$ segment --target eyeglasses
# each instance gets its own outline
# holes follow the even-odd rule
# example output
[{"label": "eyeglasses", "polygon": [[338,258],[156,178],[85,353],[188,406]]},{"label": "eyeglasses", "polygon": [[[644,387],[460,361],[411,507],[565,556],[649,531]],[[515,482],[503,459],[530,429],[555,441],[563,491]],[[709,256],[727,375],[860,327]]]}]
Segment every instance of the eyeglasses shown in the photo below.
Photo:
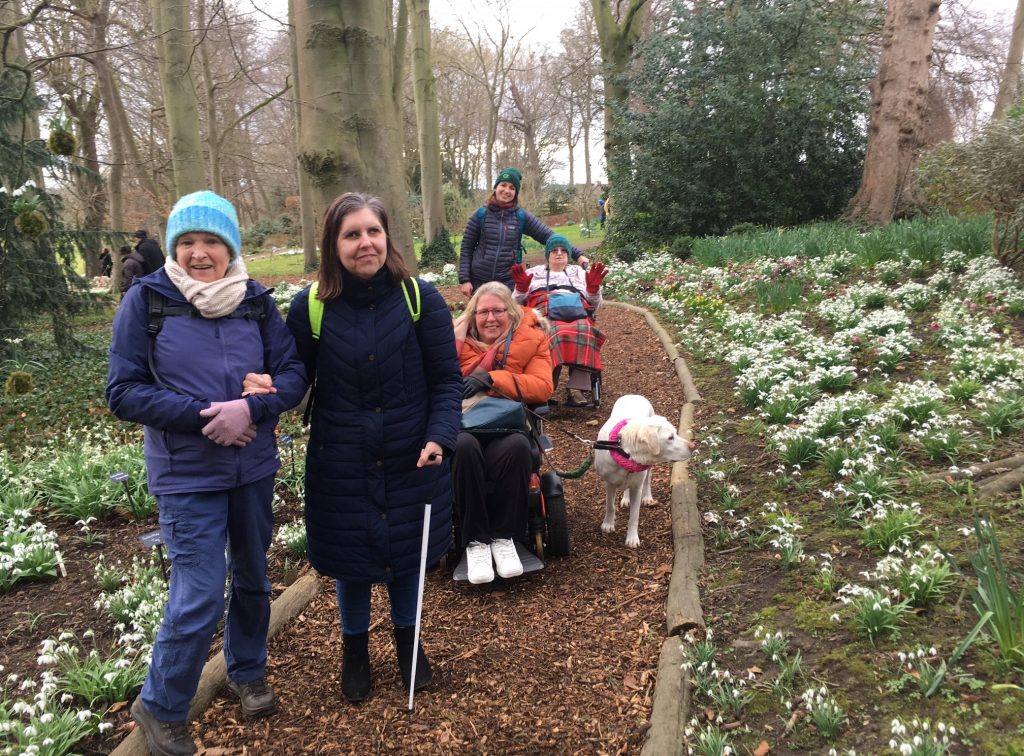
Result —
[{"label": "eyeglasses", "polygon": [[503,316],[508,312],[508,308],[493,308],[495,309],[477,310],[475,314],[477,318],[486,319],[492,316],[496,318],[499,318]]}]

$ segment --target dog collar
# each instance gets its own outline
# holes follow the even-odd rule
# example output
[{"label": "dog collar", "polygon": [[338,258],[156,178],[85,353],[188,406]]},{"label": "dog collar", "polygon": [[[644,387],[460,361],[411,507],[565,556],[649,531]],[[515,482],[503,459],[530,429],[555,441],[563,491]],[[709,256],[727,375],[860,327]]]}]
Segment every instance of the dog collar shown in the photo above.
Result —
[{"label": "dog collar", "polygon": [[611,429],[607,442],[598,441],[593,448],[608,451],[615,462],[626,471],[631,473],[644,472],[652,466],[641,464],[631,459],[627,453],[623,451],[619,439],[620,432],[628,423],[630,419],[622,419]]}]

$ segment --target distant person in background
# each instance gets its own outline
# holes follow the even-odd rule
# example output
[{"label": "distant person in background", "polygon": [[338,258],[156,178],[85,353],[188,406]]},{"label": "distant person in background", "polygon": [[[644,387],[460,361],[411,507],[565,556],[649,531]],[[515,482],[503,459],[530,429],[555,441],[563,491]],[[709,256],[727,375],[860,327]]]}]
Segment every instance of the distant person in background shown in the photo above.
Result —
[{"label": "distant person in background", "polygon": [[123,295],[128,290],[135,278],[145,275],[145,264],[141,255],[130,247],[126,245],[119,248],[122,266],[121,273],[120,290]]},{"label": "distant person in background", "polygon": [[100,275],[105,276],[110,276],[112,271],[112,256],[109,248],[104,247],[101,252],[99,257],[100,265]]},{"label": "distant person in background", "polygon": [[597,200],[597,202],[599,209],[599,221],[600,227],[603,231],[605,224],[606,216],[606,212],[605,208],[606,200],[602,198]]},{"label": "distant person in background", "polygon": [[165,259],[164,255],[156,241],[148,237],[148,232],[144,229],[139,229],[132,235],[139,240],[136,244],[135,249],[141,256],[144,262],[144,274],[150,274],[163,267]]},{"label": "distant person in background", "polygon": [[[511,265],[521,262],[519,252],[523,234],[527,234],[543,245],[554,232],[535,216],[520,208],[518,200],[522,177],[518,169],[510,167],[503,170],[498,174],[491,194],[484,205],[473,213],[466,225],[461,245],[459,267],[459,280],[462,294],[469,298],[482,283],[494,280],[502,282],[511,290],[515,287],[510,274]],[[573,247],[571,251],[573,260],[584,266],[589,262],[581,250]]]}]

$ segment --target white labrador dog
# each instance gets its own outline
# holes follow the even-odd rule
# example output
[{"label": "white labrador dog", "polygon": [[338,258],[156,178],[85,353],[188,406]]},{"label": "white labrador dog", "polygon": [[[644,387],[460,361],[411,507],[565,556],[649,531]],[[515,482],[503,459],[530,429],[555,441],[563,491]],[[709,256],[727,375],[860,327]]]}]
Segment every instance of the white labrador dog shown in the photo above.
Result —
[{"label": "white labrador dog", "polygon": [[687,460],[696,444],[679,436],[675,427],[663,416],[655,415],[653,407],[645,397],[638,395],[624,395],[614,403],[610,416],[599,431],[594,460],[595,469],[605,483],[606,495],[605,517],[601,527],[605,533],[614,532],[616,516],[615,505],[618,492],[623,491],[622,504],[629,503],[629,517],[625,545],[631,549],[639,546],[638,528],[640,505],[653,503],[650,466],[660,463]]}]

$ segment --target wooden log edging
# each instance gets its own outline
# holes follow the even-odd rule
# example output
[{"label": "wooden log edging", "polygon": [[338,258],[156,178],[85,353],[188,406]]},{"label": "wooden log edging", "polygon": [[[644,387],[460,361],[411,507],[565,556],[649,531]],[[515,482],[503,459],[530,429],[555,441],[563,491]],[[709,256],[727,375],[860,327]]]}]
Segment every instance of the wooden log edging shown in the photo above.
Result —
[{"label": "wooden log edging", "polygon": [[[268,630],[268,641],[272,638],[293,619],[298,616],[321,591],[322,586],[318,574],[311,570],[286,589],[272,604]],[[208,708],[227,680],[225,660],[223,650],[204,665],[197,691],[193,699],[188,716],[190,722],[196,719]],[[149,751],[142,729],[137,727],[111,752],[111,756],[145,756]]]},{"label": "wooden log edging", "polygon": [[[705,629],[697,579],[704,564],[704,545],[698,508],[696,483],[688,474],[688,461],[673,464],[670,483],[673,544],[673,566],[666,603],[666,621],[667,637],[662,644],[647,735],[641,751],[642,756],[680,756],[685,751],[683,739],[690,708],[690,683],[688,671],[682,667],[686,657],[681,635],[690,629]],[[642,314],[659,339],[673,364],[684,394],[685,404],[681,407],[678,434],[692,441],[694,435],[693,426],[696,402],[702,401],[685,361],[676,348],[673,340],[649,310],[633,305],[611,301],[604,303]]]}]

